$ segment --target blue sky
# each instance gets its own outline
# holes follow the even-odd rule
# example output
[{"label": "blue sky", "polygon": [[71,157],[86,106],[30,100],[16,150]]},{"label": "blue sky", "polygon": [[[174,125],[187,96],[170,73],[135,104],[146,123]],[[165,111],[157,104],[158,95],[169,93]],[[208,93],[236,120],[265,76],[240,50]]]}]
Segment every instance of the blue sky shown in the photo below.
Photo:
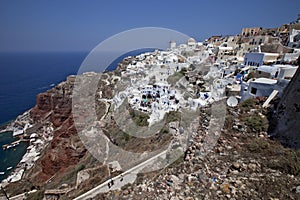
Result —
[{"label": "blue sky", "polygon": [[143,27],[162,27],[176,30],[200,40],[207,38],[212,35],[224,34],[223,35],[240,33],[242,27],[275,27],[295,20],[300,12],[300,0],[250,0],[246,1],[238,0],[218,0],[172,1],[156,0],[146,1],[140,0],[118,1],[114,0],[106,1],[85,1],[75,0],[61,1],[57,0],[45,1],[35,1],[31,0],[23,1],[5,0],[0,0],[0,51],[89,51],[102,41],[111,36],[118,33],[129,29]]}]

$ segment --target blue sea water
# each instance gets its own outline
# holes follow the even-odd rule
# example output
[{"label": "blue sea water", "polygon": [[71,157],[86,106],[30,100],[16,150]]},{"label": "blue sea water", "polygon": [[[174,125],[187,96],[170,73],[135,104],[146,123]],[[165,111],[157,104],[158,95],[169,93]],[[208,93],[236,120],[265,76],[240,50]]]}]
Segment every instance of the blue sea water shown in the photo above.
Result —
[{"label": "blue sea water", "polygon": [[52,84],[57,84],[65,80],[68,75],[76,74],[81,63],[84,59],[87,53],[80,52],[64,53],[53,53],[55,52],[47,53],[0,53],[0,124],[1,124],[13,119],[20,114],[34,106],[35,104],[36,95],[49,89],[50,89]]},{"label": "blue sea water", "polygon": [[[2,145],[3,145],[13,142],[17,140],[17,138],[13,138],[12,133],[13,132],[8,132],[0,134],[0,172],[2,172],[5,174],[0,174],[0,181],[8,177],[9,174],[21,160],[23,156],[26,152],[26,149],[28,145],[26,142],[21,142],[18,146],[10,148],[6,150],[4,150],[2,149]],[[10,167],[14,167],[12,169],[8,170],[6,169]]]}]

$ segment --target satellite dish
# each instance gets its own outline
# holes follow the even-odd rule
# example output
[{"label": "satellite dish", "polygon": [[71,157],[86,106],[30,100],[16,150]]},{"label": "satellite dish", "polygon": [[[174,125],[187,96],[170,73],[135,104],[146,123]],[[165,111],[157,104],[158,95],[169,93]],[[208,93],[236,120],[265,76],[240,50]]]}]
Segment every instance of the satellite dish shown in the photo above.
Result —
[{"label": "satellite dish", "polygon": [[233,107],[237,106],[238,102],[237,98],[233,96],[232,96],[228,98],[227,101],[227,105],[231,107]]},{"label": "satellite dish", "polygon": [[300,193],[300,186],[297,186],[296,189],[296,193]]}]

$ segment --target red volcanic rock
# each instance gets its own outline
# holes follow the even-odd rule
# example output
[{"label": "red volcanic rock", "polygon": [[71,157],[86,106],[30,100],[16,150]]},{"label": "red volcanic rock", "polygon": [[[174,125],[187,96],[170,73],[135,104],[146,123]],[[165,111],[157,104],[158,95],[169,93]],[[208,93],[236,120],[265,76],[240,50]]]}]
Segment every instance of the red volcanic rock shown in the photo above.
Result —
[{"label": "red volcanic rock", "polygon": [[79,152],[72,148],[68,146],[64,147],[65,146],[61,146],[61,148],[59,148],[59,152],[57,149],[48,149],[47,153],[41,158],[41,164],[42,170],[39,174],[38,176],[46,177],[49,178],[54,175],[60,171],[65,171],[63,170],[73,165],[76,165],[85,154],[86,151]]},{"label": "red volcanic rock", "polygon": [[68,119],[71,114],[72,107],[72,103],[70,98],[68,97],[64,98],[60,97],[55,97],[57,98],[53,98],[53,104],[55,107],[54,106],[53,111],[51,114],[50,119],[54,126],[57,127],[61,126],[64,121]]},{"label": "red volcanic rock", "polygon": [[86,149],[84,148],[82,143],[81,143],[76,131],[73,121],[71,117],[64,121],[62,125],[54,132],[54,137],[50,144],[47,148],[44,155],[40,160],[40,166],[42,170],[39,172],[38,177],[47,177],[43,181],[47,180],[54,175],[61,173],[68,167],[76,165],[80,160],[86,153]]},{"label": "red volcanic rock", "polygon": [[46,114],[50,112],[52,109],[52,102],[51,98],[52,94],[50,92],[46,92],[44,93],[38,94],[36,98],[36,103],[35,107],[31,109],[30,113],[33,120],[37,121],[40,119],[44,118]]},{"label": "red volcanic rock", "polygon": [[67,81],[44,93],[37,95],[35,107],[30,112],[32,119],[36,122],[50,121],[53,125],[55,129],[53,135],[53,139],[47,147],[46,146],[45,152],[38,162],[36,163],[37,167],[34,169],[38,170],[35,172],[36,176],[32,177],[34,182],[41,183],[45,182],[54,175],[61,177],[63,172],[68,168],[77,164],[86,153],[86,151],[77,134],[72,115],[72,101],[71,97],[73,84]]},{"label": "red volcanic rock", "polygon": [[55,127],[59,127],[64,121],[68,119],[71,114],[72,106],[72,102],[69,96],[64,96],[60,94],[54,89],[51,90],[41,94],[37,95],[36,105],[30,112],[31,116],[33,120],[38,121],[42,120],[46,117],[48,117],[48,114],[51,113],[49,117],[50,117],[50,121],[52,122]]}]

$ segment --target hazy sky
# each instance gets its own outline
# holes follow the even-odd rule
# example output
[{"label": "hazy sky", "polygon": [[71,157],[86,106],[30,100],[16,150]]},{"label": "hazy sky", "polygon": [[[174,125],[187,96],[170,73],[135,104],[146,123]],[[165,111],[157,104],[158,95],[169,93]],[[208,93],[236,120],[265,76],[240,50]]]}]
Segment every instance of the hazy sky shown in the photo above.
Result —
[{"label": "hazy sky", "polygon": [[148,1],[138,0],[119,1],[111,0],[84,1],[76,0],[60,1],[62,0],[37,1],[29,0],[23,1],[5,0],[0,0],[0,51],[89,51],[95,47],[98,43],[115,34],[129,29],[143,27],[162,27],[176,30],[200,40],[207,38],[212,35],[222,34],[224,35],[241,33],[241,27],[275,27],[295,20],[300,12],[300,0],[197,0],[193,1],[183,0],[178,1],[152,0]]}]

